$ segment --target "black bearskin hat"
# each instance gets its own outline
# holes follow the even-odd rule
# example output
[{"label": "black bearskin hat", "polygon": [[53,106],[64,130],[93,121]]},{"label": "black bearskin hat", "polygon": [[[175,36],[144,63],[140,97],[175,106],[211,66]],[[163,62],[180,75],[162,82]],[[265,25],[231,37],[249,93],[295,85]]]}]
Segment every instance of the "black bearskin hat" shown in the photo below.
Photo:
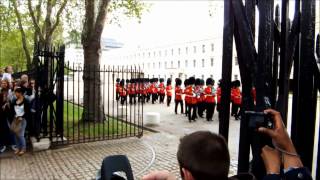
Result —
[{"label": "black bearskin hat", "polygon": [[116,81],[118,84],[120,82],[120,78],[117,78]]},{"label": "black bearskin hat", "polygon": [[123,78],[120,82],[120,85],[123,86],[124,86],[124,84],[125,80]]},{"label": "black bearskin hat", "polygon": [[194,85],[196,80],[195,81],[195,77],[190,77],[188,81],[189,86],[190,85]]},{"label": "black bearskin hat", "polygon": [[234,83],[235,88],[236,87],[240,87],[241,85],[240,81],[239,80],[235,80]]},{"label": "black bearskin hat", "polygon": [[160,82],[164,82],[164,79],[162,78],[160,78]]},{"label": "black bearskin hat", "polygon": [[184,84],[186,86],[190,85],[189,84],[189,79],[185,79]]},{"label": "black bearskin hat", "polygon": [[209,85],[213,85],[213,79],[212,78],[208,78],[206,81],[206,85],[208,86]]},{"label": "black bearskin hat", "polygon": [[167,86],[170,85],[171,85],[171,78],[168,78],[167,81]]},{"label": "black bearskin hat", "polygon": [[200,85],[201,83],[201,79],[199,78],[198,77],[195,81],[195,85]]},{"label": "black bearskin hat", "polygon": [[[178,78],[176,78],[176,86],[181,86],[182,82],[182,80]],[[184,81],[186,82],[186,80]],[[185,83],[185,84],[186,84],[187,83]]]}]

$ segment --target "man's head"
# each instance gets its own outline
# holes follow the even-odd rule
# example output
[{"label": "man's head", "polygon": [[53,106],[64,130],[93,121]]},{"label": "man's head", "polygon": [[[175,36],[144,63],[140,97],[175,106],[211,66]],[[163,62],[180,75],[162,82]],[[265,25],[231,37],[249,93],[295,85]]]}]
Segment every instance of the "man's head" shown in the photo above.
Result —
[{"label": "man's head", "polygon": [[28,82],[29,80],[29,78],[27,74],[22,74],[20,79],[23,81],[24,81]]},{"label": "man's head", "polygon": [[177,154],[178,161],[181,169],[181,175],[183,179],[188,180],[201,180],[216,179],[223,180],[228,178],[229,167],[230,163],[230,158],[227,145],[223,137],[214,133],[207,131],[198,131],[186,136],[181,139]]},{"label": "man's head", "polygon": [[12,66],[8,66],[5,68],[5,72],[8,73],[12,74],[13,73],[13,69]]}]

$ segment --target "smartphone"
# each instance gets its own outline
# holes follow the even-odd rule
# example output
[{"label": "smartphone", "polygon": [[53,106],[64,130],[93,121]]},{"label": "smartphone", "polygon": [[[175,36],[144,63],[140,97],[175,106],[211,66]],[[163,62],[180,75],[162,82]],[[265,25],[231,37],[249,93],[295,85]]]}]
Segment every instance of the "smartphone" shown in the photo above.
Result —
[{"label": "smartphone", "polygon": [[245,115],[249,118],[249,128],[256,129],[263,127],[271,129],[275,128],[274,127],[274,125],[273,120],[271,116],[263,112],[249,111],[245,111]]}]

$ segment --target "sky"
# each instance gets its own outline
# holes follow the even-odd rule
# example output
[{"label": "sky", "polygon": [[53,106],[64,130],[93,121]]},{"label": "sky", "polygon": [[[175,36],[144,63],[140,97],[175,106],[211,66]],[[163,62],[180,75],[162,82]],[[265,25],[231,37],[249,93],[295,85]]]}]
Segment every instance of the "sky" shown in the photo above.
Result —
[{"label": "sky", "polygon": [[[156,46],[192,40],[206,39],[222,35],[222,26],[216,26],[222,23],[222,19],[210,17],[209,15],[210,1],[159,1],[143,1],[151,5],[149,12],[145,12],[142,17],[140,25],[136,20],[132,19],[122,23],[121,27],[114,25],[106,25],[105,31],[103,33],[103,37],[114,38],[128,46],[134,46],[138,45],[143,46]],[[223,5],[223,1],[219,2],[219,4]]]},{"label": "sky", "polygon": [[[223,0],[212,0],[210,1],[202,0],[145,0],[143,2],[150,5],[149,12],[144,12],[140,23],[135,19],[127,19],[121,22],[121,27],[113,24],[107,24],[105,28],[102,36],[108,38],[113,38],[120,42],[124,43],[125,47],[154,47],[178,43],[197,40],[207,39],[215,37],[222,37],[223,31]],[[317,22],[319,22],[319,5],[320,1],[317,0]],[[294,9],[294,1],[290,1],[290,8]],[[293,10],[290,10],[290,17],[293,17]],[[281,0],[275,0],[275,4],[279,3]],[[211,17],[209,12],[213,12]]]}]

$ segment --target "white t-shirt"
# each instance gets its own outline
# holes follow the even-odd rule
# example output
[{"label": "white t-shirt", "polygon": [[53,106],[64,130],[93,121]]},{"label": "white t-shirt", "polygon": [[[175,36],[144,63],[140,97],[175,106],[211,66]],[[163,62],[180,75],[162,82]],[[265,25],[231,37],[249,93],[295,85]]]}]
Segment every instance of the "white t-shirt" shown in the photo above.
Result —
[{"label": "white t-shirt", "polygon": [[14,109],[16,114],[16,117],[21,117],[25,114],[24,109],[24,104],[20,105],[14,105]]},{"label": "white t-shirt", "polygon": [[12,75],[9,73],[4,73],[2,77],[2,81],[3,80],[7,79],[11,84],[12,80]]}]

